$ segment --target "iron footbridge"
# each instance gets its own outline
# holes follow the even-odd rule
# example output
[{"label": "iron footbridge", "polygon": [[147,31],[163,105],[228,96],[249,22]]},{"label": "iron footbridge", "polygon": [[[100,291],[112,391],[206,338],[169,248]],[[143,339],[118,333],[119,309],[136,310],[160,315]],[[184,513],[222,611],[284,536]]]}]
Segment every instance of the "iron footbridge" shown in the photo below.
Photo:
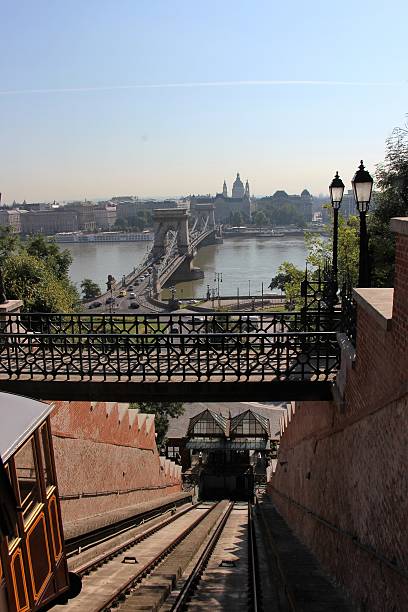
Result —
[{"label": "iron footbridge", "polygon": [[138,316],[125,314],[3,314],[0,323],[0,389],[42,399],[122,401],[191,401],[198,398],[202,401],[220,401],[308,399],[330,399],[332,386],[340,364],[340,351],[332,318],[308,311],[306,320],[302,312],[214,313],[194,315],[160,314]]}]

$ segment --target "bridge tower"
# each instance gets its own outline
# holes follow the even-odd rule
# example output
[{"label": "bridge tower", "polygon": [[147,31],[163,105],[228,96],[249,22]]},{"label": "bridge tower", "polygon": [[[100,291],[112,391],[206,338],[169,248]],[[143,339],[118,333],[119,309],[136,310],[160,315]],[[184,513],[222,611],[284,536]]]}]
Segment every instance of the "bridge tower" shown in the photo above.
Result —
[{"label": "bridge tower", "polygon": [[153,215],[154,225],[153,229],[154,233],[154,242],[152,251],[154,257],[160,257],[165,251],[165,244],[167,233],[171,230],[177,232],[177,243],[179,254],[188,254],[190,247],[190,241],[188,223],[189,214],[186,208],[174,208],[172,209],[155,209]]}]

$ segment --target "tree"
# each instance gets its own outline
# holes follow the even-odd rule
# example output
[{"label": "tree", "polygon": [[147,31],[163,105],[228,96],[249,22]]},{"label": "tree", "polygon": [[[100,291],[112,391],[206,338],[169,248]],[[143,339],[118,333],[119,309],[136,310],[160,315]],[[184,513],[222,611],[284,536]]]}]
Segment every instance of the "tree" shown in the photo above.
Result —
[{"label": "tree", "polygon": [[[280,271],[283,265],[282,263],[278,270],[278,274],[272,278],[269,288],[272,290],[276,288],[280,289],[281,292],[283,292],[287,283],[291,282],[292,276],[288,272]],[[287,264],[290,262],[285,262],[283,263]]]},{"label": "tree", "polygon": [[369,244],[370,258],[372,266],[372,282],[373,286],[393,286],[394,274],[395,248],[395,237],[390,228],[390,218],[395,217],[408,217],[408,128],[407,124],[402,128],[395,128],[386,142],[386,153],[384,163],[377,165],[376,178],[379,191],[375,193],[375,208],[368,218]]},{"label": "tree", "polygon": [[19,299],[23,301],[23,310],[29,312],[71,312],[76,309],[79,304],[79,296],[77,290],[70,280],[68,273],[72,257],[68,251],[61,251],[55,242],[48,243],[42,236],[33,238],[24,243],[21,238],[6,231],[0,231],[0,255],[2,259],[4,282],[7,298],[12,299]]},{"label": "tree", "polygon": [[69,312],[73,310],[78,302],[78,295],[73,285],[65,279],[58,278],[46,262],[22,250],[10,255],[5,260],[3,269],[6,294],[9,299],[19,299],[23,301],[23,310],[29,312]]},{"label": "tree", "polygon": [[95,282],[88,278],[85,278],[81,283],[81,288],[83,295],[83,299],[86,300],[92,299],[100,295],[101,293],[100,287]]},{"label": "tree", "polygon": [[34,237],[30,237],[27,242],[25,249],[27,253],[46,261],[55,274],[59,277],[65,277],[69,274],[69,269],[73,261],[72,254],[67,249],[61,250],[57,243],[53,240],[48,240],[42,234]]},{"label": "tree", "polygon": [[254,225],[258,226],[259,227],[263,227],[268,225],[268,219],[266,215],[263,211],[257,211],[253,214],[252,218]]},{"label": "tree", "polygon": [[180,416],[184,413],[184,405],[180,402],[140,402],[136,403],[131,403],[129,407],[134,409],[138,409],[142,413],[155,414],[155,429],[157,436],[157,445],[160,446],[164,443],[168,429],[169,423],[169,419]]},{"label": "tree", "polygon": [[272,280],[270,286],[271,290],[275,287],[283,288],[286,299],[286,307],[291,310],[302,305],[300,295],[300,285],[304,277],[304,271],[294,265],[291,262],[285,261],[278,267],[278,273]]},{"label": "tree", "polygon": [[114,228],[117,230],[123,230],[128,229],[128,224],[126,220],[122,218],[117,218],[114,224]]},{"label": "tree", "polygon": [[243,216],[241,212],[242,211],[234,211],[236,212],[231,212],[229,216],[229,224],[233,226],[241,226],[243,223]]},{"label": "tree", "polygon": [[[358,274],[359,246],[359,219],[355,216],[351,216],[346,220],[340,213],[339,217],[338,234],[338,279],[340,284],[344,280],[348,279],[353,283],[357,282]],[[305,232],[305,242],[308,253],[306,260],[308,265],[315,269],[319,268],[323,269],[326,261],[332,259],[333,245],[333,224],[332,226],[333,213],[332,208],[328,206],[331,219],[331,223],[326,227],[330,238],[311,232]]]},{"label": "tree", "polygon": [[[346,220],[339,214],[338,251],[338,279],[340,284],[345,280],[349,280],[353,283],[357,282],[358,274],[359,244],[359,222],[357,217],[352,216]],[[305,272],[290,262],[285,261],[279,266],[277,275],[273,277],[269,286],[271,289],[278,288],[285,292],[287,307],[291,309],[295,307],[299,308],[304,304],[300,296],[301,292],[301,283],[304,278]],[[310,278],[316,277],[319,268],[323,271],[326,261],[332,257],[332,227],[329,226],[330,238],[309,232],[305,233],[305,242],[308,253],[305,261],[309,267],[309,274]]]}]

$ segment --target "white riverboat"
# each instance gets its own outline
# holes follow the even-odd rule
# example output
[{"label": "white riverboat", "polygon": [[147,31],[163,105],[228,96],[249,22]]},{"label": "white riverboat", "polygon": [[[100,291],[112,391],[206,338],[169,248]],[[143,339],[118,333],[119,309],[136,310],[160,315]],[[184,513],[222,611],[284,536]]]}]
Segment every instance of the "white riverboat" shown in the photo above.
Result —
[{"label": "white riverboat", "polygon": [[73,232],[59,233],[55,235],[55,241],[58,243],[106,243],[129,242],[152,241],[154,237],[152,232],[146,231],[144,232],[103,232],[92,234],[87,234],[80,232]]}]

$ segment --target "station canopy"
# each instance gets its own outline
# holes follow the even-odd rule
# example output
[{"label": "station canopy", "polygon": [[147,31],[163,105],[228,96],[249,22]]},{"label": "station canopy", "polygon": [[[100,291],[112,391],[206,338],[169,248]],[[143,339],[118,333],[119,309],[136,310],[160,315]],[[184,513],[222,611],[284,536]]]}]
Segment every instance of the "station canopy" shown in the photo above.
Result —
[{"label": "station canopy", "polygon": [[208,409],[191,418],[187,433],[188,441],[186,445],[188,449],[199,450],[264,450],[269,448],[270,429],[269,420],[265,417],[251,410],[247,410],[233,417],[226,417]]}]

